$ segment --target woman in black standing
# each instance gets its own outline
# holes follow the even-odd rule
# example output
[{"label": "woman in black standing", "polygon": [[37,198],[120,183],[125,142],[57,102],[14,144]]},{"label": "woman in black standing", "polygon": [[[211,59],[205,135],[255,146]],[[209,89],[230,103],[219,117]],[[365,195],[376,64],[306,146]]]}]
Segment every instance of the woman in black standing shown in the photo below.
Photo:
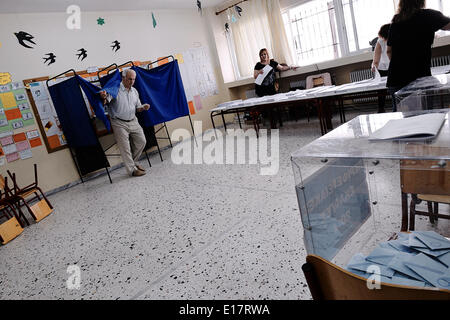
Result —
[{"label": "woman in black standing", "polygon": [[269,73],[264,79],[261,85],[255,84],[255,89],[257,96],[262,97],[262,96],[273,95],[277,93],[275,87],[275,71],[285,71],[293,69],[294,71],[296,67],[284,66],[280,64],[274,60],[269,58],[268,50],[265,48],[260,50],[259,54],[260,60],[254,67],[254,78],[257,79],[258,75],[263,73],[263,69],[268,65],[273,68]]},{"label": "woman in black standing", "polygon": [[445,16],[441,12],[430,9],[424,9],[425,5],[425,0],[400,0],[399,5],[398,12],[393,18],[388,38],[387,47],[387,52],[390,62],[388,73],[387,86],[390,94],[393,95],[393,112],[397,111],[394,93],[418,78],[427,76],[431,76],[431,47],[433,43],[435,34],[439,29],[446,30],[450,30],[450,18]]}]

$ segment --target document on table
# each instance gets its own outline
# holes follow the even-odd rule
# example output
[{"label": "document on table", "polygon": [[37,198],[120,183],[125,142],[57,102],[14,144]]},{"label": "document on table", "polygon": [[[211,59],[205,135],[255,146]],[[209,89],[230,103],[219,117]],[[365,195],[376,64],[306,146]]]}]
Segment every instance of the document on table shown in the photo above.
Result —
[{"label": "document on table", "polygon": [[270,72],[273,68],[269,65],[267,65],[262,69],[263,71],[263,73],[258,75],[255,81],[255,84],[259,85],[263,84],[262,83],[266,77]]},{"label": "document on table", "polygon": [[412,117],[388,121],[386,125],[369,136],[369,140],[397,140],[401,139],[408,140],[423,140],[433,138],[437,136],[445,120],[446,114],[440,113],[432,113]]}]

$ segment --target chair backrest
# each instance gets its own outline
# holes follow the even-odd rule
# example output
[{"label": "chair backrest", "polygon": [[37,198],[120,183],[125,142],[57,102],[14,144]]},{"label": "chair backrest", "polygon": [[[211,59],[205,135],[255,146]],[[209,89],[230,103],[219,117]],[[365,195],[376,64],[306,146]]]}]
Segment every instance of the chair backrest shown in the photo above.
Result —
[{"label": "chair backrest", "polygon": [[306,89],[310,89],[315,87],[324,86],[328,86],[332,85],[332,82],[330,73],[321,73],[323,74],[312,75],[307,77],[306,80]]},{"label": "chair backrest", "polygon": [[450,290],[440,290],[433,288],[418,288],[382,283],[380,289],[368,289],[367,284],[367,280],[348,271],[343,269],[320,257],[315,255],[308,255],[306,259],[307,263],[302,267],[312,294],[314,299],[321,300],[450,300]]},{"label": "chair backrest", "polygon": [[400,165],[400,171],[401,189],[403,193],[418,194],[445,195],[449,196],[450,184],[450,169],[446,167],[440,167],[438,161],[430,160],[401,160]]}]

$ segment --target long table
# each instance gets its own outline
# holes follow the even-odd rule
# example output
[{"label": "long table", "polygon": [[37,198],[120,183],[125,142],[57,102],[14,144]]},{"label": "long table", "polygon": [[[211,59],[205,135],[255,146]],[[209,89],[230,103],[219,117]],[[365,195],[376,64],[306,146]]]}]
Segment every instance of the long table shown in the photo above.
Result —
[{"label": "long table", "polygon": [[[309,103],[316,106],[322,135],[333,129],[331,118],[332,116],[332,106],[337,105],[341,123],[346,122],[344,107],[344,101],[353,98],[364,98],[375,97],[380,98],[389,94],[386,85],[387,77],[382,77],[362,81],[349,83],[337,86],[326,86],[303,90],[300,90],[268,96],[243,100],[236,100],[227,102],[220,104],[215,108],[210,110],[210,115],[213,127],[215,129],[214,117],[221,116],[225,130],[227,126],[223,115],[230,114],[237,114],[240,128],[242,128],[239,112],[248,112],[252,113],[263,110],[272,110],[289,105],[300,106]],[[450,65],[431,68],[432,76],[443,74],[450,71]],[[257,119],[252,117],[254,128],[258,133],[259,127]]]}]

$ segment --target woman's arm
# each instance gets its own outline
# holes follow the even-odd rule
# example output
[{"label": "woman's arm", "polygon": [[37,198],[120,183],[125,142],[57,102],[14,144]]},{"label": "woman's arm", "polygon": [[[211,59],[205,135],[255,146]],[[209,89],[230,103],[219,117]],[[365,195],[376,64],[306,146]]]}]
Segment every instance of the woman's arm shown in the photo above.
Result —
[{"label": "woman's arm", "polygon": [[284,66],[280,64],[277,65],[277,70],[280,71],[285,71],[289,70],[293,69],[291,70],[295,70],[298,68],[294,66]]},{"label": "woman's arm", "polygon": [[375,72],[375,68],[378,69],[380,60],[381,58],[381,51],[382,51],[380,43],[377,43],[376,46],[373,59],[372,68],[372,72]]}]

